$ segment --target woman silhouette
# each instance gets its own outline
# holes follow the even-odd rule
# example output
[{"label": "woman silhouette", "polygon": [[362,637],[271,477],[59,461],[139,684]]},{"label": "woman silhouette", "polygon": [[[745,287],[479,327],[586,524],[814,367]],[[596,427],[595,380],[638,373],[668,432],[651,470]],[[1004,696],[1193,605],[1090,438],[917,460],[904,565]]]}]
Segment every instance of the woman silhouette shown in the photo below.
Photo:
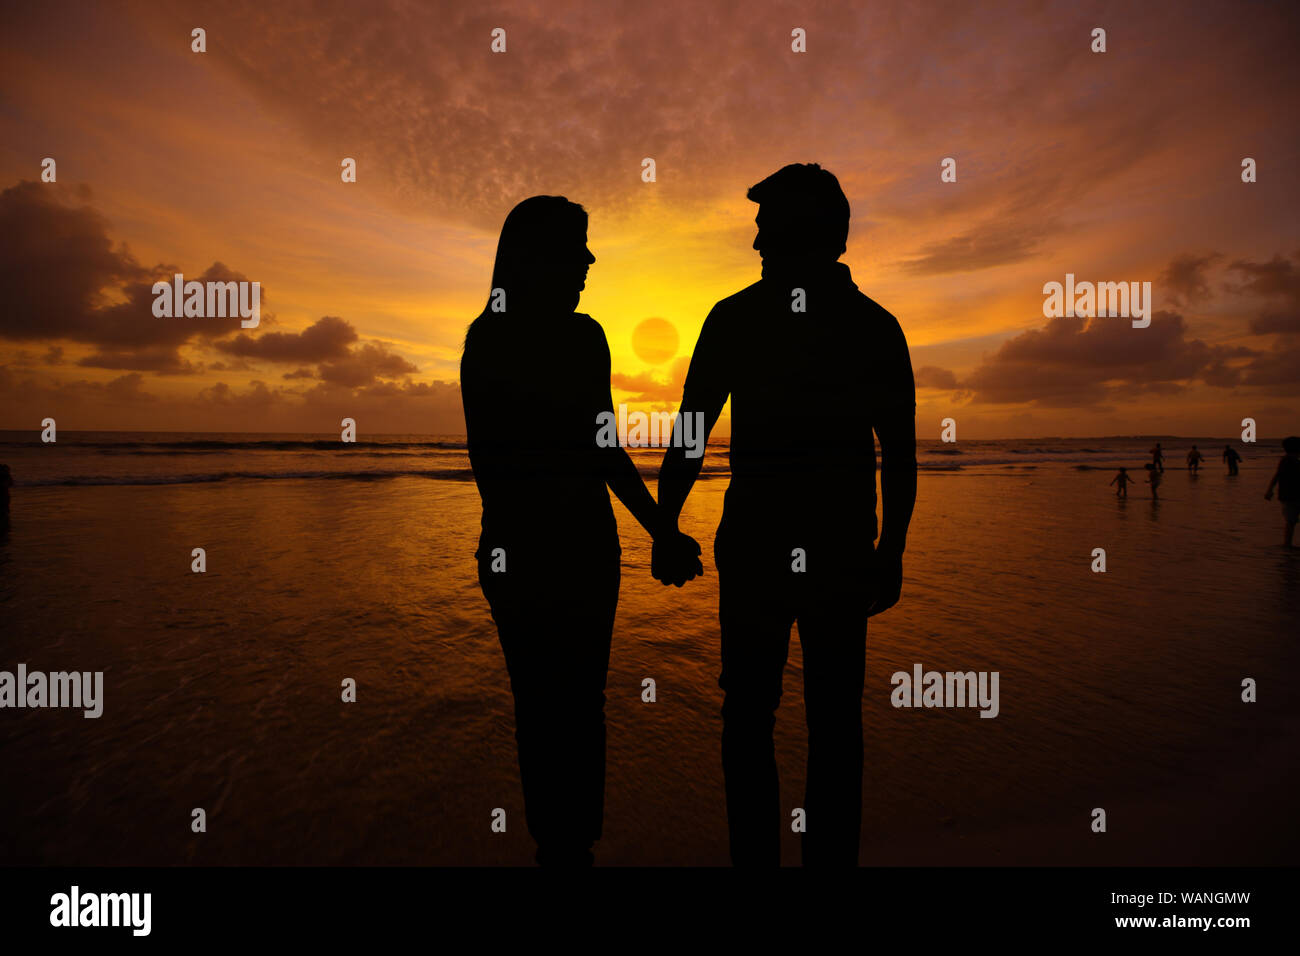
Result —
[{"label": "woman silhouette", "polygon": [[536,196],[519,203],[507,216],[499,239],[488,304],[468,329],[460,367],[470,462],[484,507],[477,557],[480,583],[495,622],[511,681],[526,820],[541,865],[591,865],[593,843],[601,836],[605,761],[604,693],[620,579],[620,545],[607,484],[648,532],[658,534],[658,508],[624,448],[597,445],[597,415],[613,409],[610,387],[611,358],[603,330],[590,316],[575,312],[593,256],[587,247],[587,213],[564,197]]}]

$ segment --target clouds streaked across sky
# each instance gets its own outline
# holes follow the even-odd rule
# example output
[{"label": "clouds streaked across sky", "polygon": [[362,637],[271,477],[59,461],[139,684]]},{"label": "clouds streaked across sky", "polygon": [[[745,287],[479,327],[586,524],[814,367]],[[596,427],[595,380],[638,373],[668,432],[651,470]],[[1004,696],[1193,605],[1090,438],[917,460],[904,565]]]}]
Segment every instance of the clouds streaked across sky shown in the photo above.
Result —
[{"label": "clouds streaked across sky", "polygon": [[[55,4],[4,11],[0,127],[0,427],[35,429],[47,414],[75,428],[334,431],[345,414],[372,432],[455,434],[462,429],[455,373],[465,326],[486,300],[496,233],[510,206],[533,193],[565,194],[590,210],[594,264],[582,305],[607,329],[617,399],[672,406],[697,329],[713,303],[758,278],[748,186],[788,162],[818,161],[840,176],[854,213],[846,258],[861,288],[901,319],[921,384],[917,428],[924,438],[952,415],[966,437],[1140,433],[1229,434],[1249,414],[1267,435],[1294,430],[1300,379],[1300,250],[1295,43],[1300,16],[1290,3],[1096,4],[547,3],[128,4],[101,9]],[[261,281],[264,313],[260,328],[241,331],[236,320],[154,318],[150,285],[172,274]],[[1156,314],[1147,330],[1110,320],[1044,319],[1042,286],[1071,272],[1085,280],[1152,281]],[[647,317],[663,317],[677,330],[678,354],[634,348],[633,332]],[[44,156],[58,160],[58,184],[38,183]],[[939,161],[957,159],[958,182],[940,183]],[[339,181],[342,157],[357,159],[358,182]],[[1240,182],[1244,156],[1258,160],[1259,182]],[[190,29],[206,29],[208,52],[190,52]],[[507,30],[507,53],[489,52],[492,28]],[[791,53],[790,30],[806,29],[808,53]],[[1107,29],[1107,53],[1090,52],[1091,29]],[[658,182],[641,183],[641,159],[656,159]]]}]

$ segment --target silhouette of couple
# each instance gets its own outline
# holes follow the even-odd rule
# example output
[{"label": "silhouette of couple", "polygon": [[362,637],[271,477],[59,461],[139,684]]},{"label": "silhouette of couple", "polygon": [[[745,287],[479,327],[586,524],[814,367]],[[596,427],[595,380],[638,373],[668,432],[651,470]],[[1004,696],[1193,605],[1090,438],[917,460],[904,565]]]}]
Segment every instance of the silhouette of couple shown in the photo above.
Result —
[{"label": "silhouette of couple", "polygon": [[[762,258],[762,279],[714,306],[703,325],[686,378],[679,417],[701,414],[708,437],[728,397],[732,400],[731,476],[714,550],[720,590],[722,753],[732,862],[737,866],[778,865],[780,836],[788,818],[780,804],[773,735],[792,623],[799,622],[809,746],[802,857],[805,865],[857,865],[860,839],[863,755],[861,710],[867,618],[896,604],[900,594],[904,545],[916,494],[915,391],[907,344],[896,318],[859,291],[841,257],[849,228],[849,203],[831,172],[811,164],[787,166],[748,190],[758,208],[755,247]],[[663,583],[679,586],[703,572],[698,543],[678,529],[678,518],[703,462],[675,441],[663,457],[656,503],[623,447],[601,447],[596,441],[598,414],[613,411],[610,353],[601,325],[576,309],[593,256],[587,247],[587,214],[564,197],[538,196],[519,203],[506,218],[498,244],[489,303],[468,329],[460,369],[469,454],[484,510],[477,557],[480,582],[498,630],[514,697],[519,762],[527,822],[541,865],[589,865],[602,830],[605,750],[605,687],[620,580],[620,545],[608,487],[653,538],[652,574]],[[881,447],[882,520],[877,539],[874,430]],[[532,425],[544,409],[545,430]]]}]

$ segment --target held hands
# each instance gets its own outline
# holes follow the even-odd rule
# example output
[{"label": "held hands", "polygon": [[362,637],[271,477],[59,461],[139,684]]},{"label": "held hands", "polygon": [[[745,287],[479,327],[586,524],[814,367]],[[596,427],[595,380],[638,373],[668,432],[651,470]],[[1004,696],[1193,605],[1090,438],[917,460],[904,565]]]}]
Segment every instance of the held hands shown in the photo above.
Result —
[{"label": "held hands", "polygon": [[663,584],[681,587],[685,582],[703,574],[703,567],[700,559],[701,547],[691,536],[673,529],[655,538],[652,547],[652,575]]}]

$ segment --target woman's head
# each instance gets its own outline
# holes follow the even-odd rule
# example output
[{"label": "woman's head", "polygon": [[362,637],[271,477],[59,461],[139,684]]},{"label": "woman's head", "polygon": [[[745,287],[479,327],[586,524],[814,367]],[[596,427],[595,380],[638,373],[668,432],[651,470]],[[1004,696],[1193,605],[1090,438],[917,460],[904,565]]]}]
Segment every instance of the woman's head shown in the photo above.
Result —
[{"label": "woman's head", "polygon": [[534,196],[517,204],[505,218],[498,244],[486,313],[548,311],[572,311],[577,306],[589,267],[595,260],[586,245],[588,219],[586,211],[579,205],[559,196]]}]

